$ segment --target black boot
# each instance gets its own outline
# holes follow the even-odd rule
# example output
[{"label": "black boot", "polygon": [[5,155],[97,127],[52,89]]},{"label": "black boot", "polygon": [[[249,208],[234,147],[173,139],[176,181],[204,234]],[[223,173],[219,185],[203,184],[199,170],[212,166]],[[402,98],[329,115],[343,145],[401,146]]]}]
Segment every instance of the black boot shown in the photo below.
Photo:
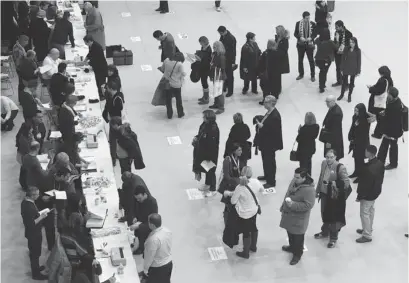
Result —
[{"label": "black boot", "polygon": [[351,98],[354,87],[354,86],[349,85],[348,100],[348,102],[351,102]]},{"label": "black boot", "polygon": [[251,241],[250,237],[246,238],[243,237],[243,251],[241,252],[236,252],[236,255],[243,258],[248,259],[249,257],[249,253]]},{"label": "black boot", "polygon": [[252,232],[251,234],[251,238],[250,251],[253,252],[257,252],[257,244],[258,236],[258,232]]},{"label": "black boot", "polygon": [[209,103],[209,89],[203,89],[203,96],[200,100],[199,98],[199,105],[204,105]]},{"label": "black boot", "polygon": [[341,93],[339,97],[336,99],[339,101],[343,99],[345,91],[346,91],[346,85],[344,84],[342,84]]}]

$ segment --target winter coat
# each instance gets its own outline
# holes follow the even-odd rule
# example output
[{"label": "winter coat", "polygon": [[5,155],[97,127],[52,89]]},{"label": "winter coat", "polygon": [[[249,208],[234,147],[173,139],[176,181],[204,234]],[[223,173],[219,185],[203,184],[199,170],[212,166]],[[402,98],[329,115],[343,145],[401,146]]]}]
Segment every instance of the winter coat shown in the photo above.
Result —
[{"label": "winter coat", "polygon": [[237,164],[233,159],[232,154],[224,158],[222,172],[221,181],[219,185],[218,191],[222,196],[221,202],[231,206],[231,197],[225,197],[224,194],[225,191],[234,191],[237,186],[238,186],[240,182],[239,178],[241,174],[242,169],[245,165],[239,160]]},{"label": "winter coat", "polygon": [[349,48],[346,49],[342,55],[341,67],[341,71],[343,75],[347,75],[356,76],[356,75],[361,73],[361,50],[355,47],[353,51]]},{"label": "winter coat", "polygon": [[315,124],[311,125],[303,125],[300,129],[297,136],[296,140],[298,144],[297,151],[297,153],[298,159],[311,158],[312,156],[316,151],[316,145],[315,141],[318,136],[319,132],[319,126],[318,124]]},{"label": "winter coat", "polygon": [[200,74],[204,75],[208,75],[210,72],[210,66],[212,59],[212,49],[210,45],[208,45],[205,49],[205,50],[202,49],[195,54],[201,58],[201,60],[199,63],[199,70]]},{"label": "winter coat", "polygon": [[225,151],[224,155],[223,156],[224,158],[230,154],[231,154],[233,146],[234,143],[238,143],[242,148],[242,153],[241,160],[246,161],[251,158],[251,142],[250,144],[246,141],[250,138],[251,134],[250,130],[247,124],[243,123],[235,123],[232,127],[228,138],[226,142]]},{"label": "winter coat", "polygon": [[357,200],[367,200],[369,201],[376,200],[382,192],[382,188],[384,177],[385,168],[384,163],[377,159],[378,158],[374,158],[365,163],[365,164],[360,175],[357,190]]},{"label": "winter coat", "polygon": [[124,99],[123,93],[118,91],[113,96],[109,95],[108,94],[106,102],[102,115],[105,121],[108,123],[110,119],[111,118],[115,116],[120,117],[122,117],[122,114]]},{"label": "winter coat", "polygon": [[121,130],[115,132],[116,139],[119,146],[123,148],[127,153],[128,157],[129,158],[134,161],[134,166],[136,170],[140,170],[145,168],[145,166],[142,155],[137,136],[131,129],[129,126],[122,126],[126,128],[124,129],[119,129]]},{"label": "winter coat", "polygon": [[226,64],[231,64],[229,65],[235,64],[236,60],[236,38],[228,31],[227,30],[227,34],[223,36],[219,37],[221,38],[218,40],[222,42],[224,46],[226,51],[225,55],[226,59]]},{"label": "winter coat", "polygon": [[321,61],[330,62],[334,61],[336,51],[338,50],[338,45],[336,44],[331,40],[325,41],[321,41],[318,37],[314,42],[317,46],[317,52],[316,50],[315,60],[317,61]]},{"label": "winter coat", "polygon": [[[343,113],[341,108],[337,104],[329,109],[325,117],[323,124],[323,129],[324,128],[330,132],[330,137],[328,142],[331,144],[331,149],[336,150],[338,159],[342,159],[344,156],[344,148],[342,128]],[[325,147],[324,154],[324,158],[326,153],[327,149]]]},{"label": "winter coat", "polygon": [[258,130],[257,139],[257,144],[260,150],[264,152],[270,152],[284,149],[283,148],[281,117],[280,114],[276,108],[268,116],[263,123],[263,127]]},{"label": "winter coat", "polygon": [[282,65],[280,65],[282,62],[282,52],[275,50],[265,50],[260,57],[258,67],[258,71],[260,78],[260,85],[263,91],[267,92],[273,88],[274,90],[273,85],[276,81],[277,76],[281,76]]},{"label": "winter coat", "polygon": [[217,165],[218,156],[219,152],[219,148],[220,134],[218,126],[215,122],[211,123],[203,122],[199,129],[198,135],[196,136],[197,140],[194,144],[193,157],[193,172],[205,172],[201,165],[202,161],[209,160],[213,162],[213,163]]},{"label": "winter coat", "polygon": [[399,97],[396,100],[388,102],[387,103],[385,111],[384,121],[383,123],[384,127],[383,132],[386,136],[391,137],[396,139],[402,136],[403,135],[402,124],[402,103]]},{"label": "winter coat", "polygon": [[289,35],[288,35],[280,40],[279,39],[277,35],[276,34],[275,39],[278,43],[278,49],[276,50],[280,51],[280,58],[281,58],[279,66],[280,72],[281,74],[285,74],[290,73],[289,60],[288,52],[289,46],[289,40],[288,42]]},{"label": "winter coat", "polygon": [[[308,176],[302,185],[296,186],[294,179],[290,184],[288,190],[285,196],[282,204],[280,210],[282,214],[280,223],[280,227],[286,229],[289,233],[299,235],[304,234],[307,230],[309,222],[311,209],[312,209],[315,203],[315,192],[313,179]],[[288,196],[293,202],[289,205],[285,200]]]},{"label": "winter coat", "polygon": [[393,86],[393,82],[392,78],[388,77],[383,77],[379,78],[376,84],[370,87],[369,88],[369,92],[371,95],[369,99],[368,106],[368,111],[372,113],[374,113],[374,108],[375,96],[378,96],[383,94],[388,91],[386,90]]},{"label": "winter coat", "polygon": [[214,52],[213,52],[211,61],[210,66],[210,72],[209,76],[212,81],[214,81],[216,75],[216,78],[220,77],[220,80],[223,81],[227,78],[225,68],[226,70],[226,59],[225,55],[221,55]]},{"label": "winter coat", "polygon": [[91,35],[94,41],[98,43],[102,48],[104,51],[106,46],[105,39],[105,33],[103,21],[102,16],[100,12],[97,8],[93,7],[86,16],[85,26],[87,34],[87,35]]},{"label": "winter coat", "polygon": [[33,44],[35,48],[37,59],[40,62],[44,60],[48,53],[48,42],[50,33],[50,29],[47,25],[43,18],[36,18],[35,20],[31,22],[29,30],[30,37],[33,39]]},{"label": "winter coat", "polygon": [[[259,59],[261,55],[261,51],[258,46],[256,42],[246,42],[243,46],[241,50],[240,69],[240,78],[244,80],[248,80],[251,81],[257,79],[258,74],[257,70]],[[243,70],[247,68],[247,73]]]},{"label": "winter coat", "polygon": [[360,121],[358,125],[355,124],[355,120],[353,116],[352,123],[352,124],[348,134],[348,139],[350,142],[350,152],[352,149],[353,153],[353,157],[359,157],[363,159],[365,158],[365,151],[370,142],[369,139],[369,135],[370,125],[367,119],[362,119],[362,121]]}]

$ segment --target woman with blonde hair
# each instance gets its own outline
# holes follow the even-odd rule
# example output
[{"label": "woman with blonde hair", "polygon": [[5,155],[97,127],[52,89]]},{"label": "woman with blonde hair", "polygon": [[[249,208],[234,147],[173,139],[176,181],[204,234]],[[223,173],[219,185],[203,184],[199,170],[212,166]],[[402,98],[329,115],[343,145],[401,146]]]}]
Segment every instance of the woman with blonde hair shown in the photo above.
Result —
[{"label": "woman with blonde hair", "polygon": [[279,45],[277,41],[270,39],[267,44],[267,48],[260,57],[259,65],[260,86],[263,92],[263,100],[258,104],[263,105],[265,97],[269,95],[273,95],[274,97],[278,98],[281,91],[281,65],[280,65],[283,60],[283,56],[282,52],[277,49]]},{"label": "woman with blonde hair", "polygon": [[[282,74],[286,74],[290,72],[289,61],[288,51],[289,47],[289,39],[290,35],[289,31],[285,29],[282,25],[278,25],[276,28],[275,42],[276,41],[278,45],[278,49],[282,54],[280,64],[280,73]],[[280,82],[280,94],[281,92],[281,80]]]},{"label": "woman with blonde hair", "polygon": [[216,114],[220,114],[224,112],[224,107],[225,99],[223,93],[223,84],[226,79],[226,74],[225,70],[226,68],[225,47],[221,41],[215,41],[213,45],[213,52],[211,61],[210,66],[211,69],[210,74],[210,78],[213,83],[213,88],[214,104],[209,107],[211,109],[217,109]]},{"label": "woman with blonde hair", "polygon": [[305,168],[311,177],[312,162],[311,161],[314,154],[316,150],[316,145],[315,141],[318,136],[319,132],[319,126],[316,121],[315,115],[311,112],[307,112],[305,116],[305,121],[303,126],[299,125],[298,134],[296,140],[298,144],[297,151],[297,158],[300,164],[300,168]]},{"label": "woman with blonde hair", "polygon": [[259,206],[258,200],[255,194],[263,190],[262,184],[256,179],[252,177],[252,168],[246,165],[242,170],[238,185],[233,192],[225,191],[224,194],[226,197],[231,196],[231,203],[234,207],[238,215],[237,227],[236,234],[243,234],[243,252],[236,252],[237,256],[248,259],[250,251],[255,252],[257,251],[257,247],[258,231],[256,223],[257,214],[261,214],[261,210]]}]

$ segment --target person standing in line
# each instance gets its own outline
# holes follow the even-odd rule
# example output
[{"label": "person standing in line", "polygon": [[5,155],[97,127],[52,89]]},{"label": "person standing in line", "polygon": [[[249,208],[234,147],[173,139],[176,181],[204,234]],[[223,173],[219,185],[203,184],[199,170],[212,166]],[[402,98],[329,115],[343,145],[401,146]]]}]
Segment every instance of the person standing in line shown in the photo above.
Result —
[{"label": "person standing in line", "polygon": [[12,130],[14,126],[14,122],[13,122],[18,113],[19,109],[17,105],[9,98],[5,96],[1,96],[0,98],[1,104],[1,131],[10,131]]},{"label": "person standing in line", "polygon": [[87,36],[91,36],[93,39],[93,41],[97,42],[101,47],[104,52],[105,50],[106,45],[105,40],[105,33],[103,21],[100,11],[89,2],[84,3],[84,9],[86,12],[86,19],[84,24],[86,31]]},{"label": "person standing in line", "polygon": [[326,1],[316,1],[315,6],[316,7],[315,14],[315,21],[317,25],[317,30],[318,32],[324,28],[328,28],[327,15],[328,17],[328,7]]},{"label": "person standing in line", "polygon": [[[206,177],[205,184],[203,191],[209,191],[208,196],[213,196],[216,192],[216,171],[218,160],[219,150],[220,134],[218,126],[216,122],[216,114],[211,110],[203,110],[203,123],[201,124],[197,135],[193,138],[192,145],[194,147],[193,154],[193,166],[192,170],[195,175],[195,179],[200,182],[201,178],[201,174],[204,173]],[[201,166],[203,161],[209,161],[213,162],[216,166],[207,171]]]},{"label": "person standing in line", "polygon": [[329,149],[334,149],[337,153],[337,162],[344,157],[344,150],[343,137],[342,126],[343,114],[342,110],[339,105],[337,105],[335,97],[333,95],[329,95],[326,99],[326,104],[329,109],[325,117],[323,122],[323,126],[321,130],[322,139],[319,140],[324,143],[324,156],[326,156]]},{"label": "person standing in line", "polygon": [[172,239],[172,232],[166,228],[162,226],[162,219],[160,215],[156,213],[149,215],[148,220],[149,226],[152,231],[149,236],[145,244],[144,263],[144,270],[139,275],[143,278],[147,279],[145,283],[170,283],[173,266],[171,253]]},{"label": "person standing in line", "polygon": [[37,14],[36,19],[30,23],[29,32],[30,37],[32,38],[34,47],[37,55],[38,62],[42,62],[47,55],[48,51],[48,42],[50,33],[50,29],[44,19],[46,16],[46,12],[40,9]]},{"label": "person standing in line", "polygon": [[365,151],[365,155],[368,161],[364,166],[358,184],[356,202],[360,202],[360,216],[362,225],[362,229],[357,229],[356,233],[363,235],[355,241],[358,243],[366,243],[372,241],[373,224],[375,209],[374,205],[376,200],[379,196],[381,194],[385,170],[383,162],[382,162],[376,158],[377,148],[373,145],[368,145]]},{"label": "person standing in line", "polygon": [[330,36],[330,32],[328,28],[323,28],[320,32],[319,37],[314,40],[314,42],[317,46],[317,51],[315,56],[315,60],[316,64],[320,70],[319,75],[319,92],[324,93],[325,91],[328,71],[335,57],[335,53],[338,49],[338,46],[331,40]]},{"label": "person standing in line", "polygon": [[199,105],[204,105],[209,103],[209,89],[208,78],[210,75],[210,71],[211,67],[210,66],[212,58],[212,49],[209,42],[208,38],[204,36],[199,37],[199,42],[201,46],[201,50],[195,54],[200,57],[199,67],[200,65],[199,70],[201,83],[203,90],[203,94],[202,98],[199,99]]},{"label": "person standing in line", "polygon": [[232,97],[234,90],[234,76],[233,71],[234,73],[233,67],[236,63],[236,38],[227,30],[225,26],[220,26],[217,30],[220,35],[220,39],[219,40],[223,45],[225,49],[226,67],[225,66],[226,79],[223,86],[223,92],[227,92],[226,97]]},{"label": "person standing in line", "polygon": [[312,157],[316,151],[316,145],[315,141],[318,136],[319,132],[319,126],[316,122],[315,115],[311,112],[307,112],[305,116],[304,125],[299,127],[297,136],[296,140],[298,144],[297,149],[297,157],[299,161],[300,168],[305,168],[311,177],[312,163]]},{"label": "person standing in line", "polygon": [[169,13],[169,6],[168,1],[159,1],[160,3],[159,8],[158,8],[154,11],[161,12],[159,13],[163,14]]},{"label": "person standing in line", "polygon": [[352,120],[352,124],[350,130],[348,134],[348,140],[350,141],[349,152],[353,151],[354,162],[355,164],[355,169],[353,173],[348,178],[358,178],[352,183],[358,183],[363,167],[365,163],[365,150],[369,144],[369,132],[370,124],[368,120],[369,116],[367,113],[365,105],[362,103],[360,103],[355,106],[354,113]]},{"label": "person standing in line", "polygon": [[32,123],[30,122],[23,122],[16,136],[17,157],[17,161],[20,165],[20,167],[19,182],[23,190],[26,191],[27,189],[25,174],[25,169],[22,165],[22,160],[25,155],[29,153],[30,149],[31,142],[34,141]]},{"label": "person standing in line", "polygon": [[386,66],[381,66],[378,70],[380,77],[375,85],[372,86],[368,85],[369,93],[371,94],[369,99],[368,106],[368,111],[371,113],[376,115],[377,124],[372,135],[373,138],[380,139],[382,138],[384,128],[383,124],[384,116],[379,114],[386,109],[387,98],[388,94],[387,93],[389,88],[395,86],[391,77],[391,73],[390,69]]},{"label": "person standing in line", "polygon": [[58,119],[59,129],[62,135],[63,141],[72,144],[74,143],[75,126],[78,125],[78,117],[76,112],[74,108],[78,100],[77,96],[70,93],[67,97],[66,102],[63,103],[58,114]]},{"label": "person standing in line", "polygon": [[89,52],[84,60],[92,67],[94,73],[100,99],[101,100],[105,99],[102,90],[102,85],[105,85],[108,69],[108,67],[103,48],[99,43],[95,41],[92,35],[86,35],[83,39],[85,43],[89,48]]},{"label": "person standing in line", "polygon": [[276,161],[275,154],[277,150],[282,150],[283,148],[282,129],[281,116],[279,112],[276,108],[277,99],[272,96],[267,96],[264,102],[264,106],[267,111],[262,120],[256,120],[258,130],[257,145],[261,152],[264,175],[257,178],[261,181],[267,181],[264,185],[264,189],[273,188],[276,186]]},{"label": "person standing in line", "polygon": [[221,12],[221,6],[220,8],[221,1],[215,1],[215,5],[216,9],[217,12]]},{"label": "person standing in line", "polygon": [[347,171],[345,166],[337,161],[337,154],[335,150],[331,149],[326,152],[326,160],[322,161],[320,175],[316,190],[316,196],[321,202],[321,215],[323,224],[321,227],[321,232],[314,234],[314,239],[320,239],[329,238],[328,248],[334,248],[338,239],[338,235],[342,227],[346,225],[345,215],[346,205],[346,200],[345,191],[349,188],[350,184]]},{"label": "person standing in line", "polygon": [[[66,72],[67,64],[65,63],[60,63],[58,66],[58,73],[53,74],[50,81],[50,86],[49,88],[52,105],[54,108],[55,106],[58,110],[65,101],[65,93],[67,92],[66,88],[68,87],[69,81],[68,75]],[[74,92],[74,90],[69,90],[71,91],[67,91],[70,93]],[[57,111],[54,112],[57,114]],[[70,85],[74,87],[72,84]]]},{"label": "person standing in line", "polygon": [[115,82],[119,88],[119,91],[121,91],[122,87],[121,80],[119,75],[118,70],[116,66],[112,64],[111,64],[107,66],[108,73],[107,71],[107,83],[104,87],[106,91],[107,87],[107,86],[110,81]]},{"label": "person standing in line", "polygon": [[307,54],[308,61],[310,66],[311,80],[313,83],[315,80],[315,66],[313,56],[315,47],[314,43],[314,39],[316,34],[316,23],[310,20],[310,13],[306,10],[302,15],[303,19],[297,22],[295,26],[294,36],[297,38],[298,63],[298,69],[299,75],[295,80],[301,80],[304,76],[304,67],[303,63],[305,54]]},{"label": "person standing in line", "polygon": [[65,11],[61,19],[57,18],[54,28],[51,32],[50,39],[50,48],[56,48],[59,50],[61,59],[65,60],[65,46],[69,37],[72,49],[75,47],[75,40],[73,34],[73,25],[69,20],[70,16],[70,12]]},{"label": "person standing in line", "polygon": [[18,39],[13,47],[12,51],[12,55],[16,69],[16,73],[17,73],[19,79],[18,84],[18,99],[20,103],[20,98],[21,94],[19,94],[23,91],[24,87],[23,80],[19,70],[20,62],[22,59],[26,57],[26,52],[25,47],[28,45],[29,41],[29,37],[26,35],[20,35]]},{"label": "person standing in line", "polygon": [[294,177],[290,184],[280,209],[281,215],[280,227],[287,231],[289,245],[282,246],[282,250],[294,254],[289,265],[294,265],[298,263],[303,254],[304,246],[304,238],[308,227],[311,210],[315,203],[315,196],[314,181],[304,168],[297,168],[294,172]]},{"label": "person standing in line", "polygon": [[247,161],[251,158],[251,142],[246,141],[251,137],[251,133],[248,125],[243,122],[243,117],[241,113],[236,113],[233,117],[234,124],[231,129],[228,138],[226,142],[225,149],[224,158],[229,155],[232,150],[233,146],[235,143],[239,144],[242,149],[241,161],[243,165],[247,165]]},{"label": "person standing in line", "polygon": [[258,46],[256,42],[255,34],[249,31],[246,35],[247,42],[243,46],[241,50],[240,69],[240,76],[244,81],[244,86],[242,91],[242,95],[247,94],[250,84],[251,81],[251,88],[253,94],[258,94],[257,89],[257,70],[260,54],[261,56],[261,51]]},{"label": "person standing in line", "polygon": [[163,32],[159,30],[155,30],[153,34],[153,36],[156,40],[160,41],[160,45],[159,48],[161,51],[161,62],[164,62],[168,57],[171,61],[175,55],[176,51],[177,53],[177,48],[175,44],[174,38],[171,34],[167,32],[163,33]]},{"label": "person standing in line", "polygon": [[[275,40],[277,44],[277,50],[280,51],[280,62],[279,66],[280,74],[288,74],[290,71],[289,62],[289,58],[288,54],[289,44],[290,32],[283,27],[282,25],[278,25],[275,29],[276,31]],[[280,77],[280,81],[277,81],[278,85],[277,88],[279,92],[277,96],[277,98],[280,93],[281,95],[282,88],[281,79],[281,75]]]},{"label": "person standing in line", "polygon": [[47,212],[40,214],[35,203],[39,196],[39,188],[31,186],[27,189],[26,198],[22,201],[21,206],[21,214],[25,228],[25,236],[28,241],[29,255],[32,274],[32,280],[47,280],[48,276],[40,272],[46,269],[44,266],[40,266],[39,259],[41,255],[42,245],[42,222],[47,216]]},{"label": "person standing in line", "polygon": [[341,68],[342,58],[343,54],[346,49],[350,48],[350,40],[353,36],[351,32],[345,28],[343,21],[339,20],[335,22],[335,31],[336,29],[335,35],[334,42],[339,46],[337,51],[335,53],[336,75],[337,80],[336,83],[332,84],[333,87],[341,86],[342,84],[342,77]]},{"label": "person standing in line", "polygon": [[[25,87],[28,87],[33,90],[34,95],[36,96],[36,94],[35,93],[38,85],[39,69],[38,64],[35,58],[36,58],[36,52],[32,50],[28,50],[25,57],[21,58],[18,69],[19,69],[19,73],[21,77],[23,85]],[[23,97],[24,87],[23,89],[19,94],[20,104],[23,99],[22,97]]]},{"label": "person standing in line", "polygon": [[214,104],[208,107],[211,109],[217,109],[215,114],[222,114],[225,110],[224,106],[225,104],[224,90],[223,89],[226,84],[226,77],[227,79],[226,71],[227,67],[226,52],[225,48],[222,42],[216,41],[213,45],[213,52],[211,61],[210,66],[210,78],[213,83]]},{"label": "person standing in line", "polygon": [[263,92],[263,100],[259,102],[260,105],[264,105],[264,101],[266,96],[271,95],[278,99],[281,91],[281,80],[282,76],[281,71],[281,66],[283,63],[283,57],[286,55],[278,50],[278,44],[274,39],[269,39],[267,44],[267,48],[262,54],[258,65],[260,80],[260,86]]},{"label": "person standing in line", "polygon": [[360,75],[361,71],[361,51],[358,45],[358,41],[355,37],[351,37],[349,47],[344,52],[342,56],[341,66],[342,80],[342,84],[341,93],[337,100],[341,100],[344,96],[344,94],[348,85],[348,76],[350,77],[349,86],[348,98],[348,102],[351,102],[351,98],[353,90],[355,86],[355,78]]},{"label": "person standing in line", "polygon": [[385,164],[387,154],[389,149],[389,164],[385,165],[385,170],[389,170],[394,169],[398,167],[398,139],[403,136],[402,119],[402,103],[399,97],[398,98],[399,92],[395,87],[391,87],[388,91],[388,95],[387,100],[386,109],[380,114],[384,116],[384,128],[382,141],[379,150],[378,155],[378,159]]}]

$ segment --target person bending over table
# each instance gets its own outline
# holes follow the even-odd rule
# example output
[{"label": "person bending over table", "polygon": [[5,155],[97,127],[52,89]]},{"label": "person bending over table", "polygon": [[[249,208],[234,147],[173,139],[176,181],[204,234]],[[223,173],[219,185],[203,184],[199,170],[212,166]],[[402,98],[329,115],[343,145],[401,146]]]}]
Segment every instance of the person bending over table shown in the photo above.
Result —
[{"label": "person bending over table", "polygon": [[158,213],[158,205],[156,199],[152,195],[148,194],[143,186],[135,186],[134,197],[136,201],[135,206],[133,223],[130,227],[130,231],[134,231],[135,237],[137,237],[139,241],[139,245],[137,249],[132,254],[138,255],[143,254],[144,250],[144,246],[145,242],[149,235],[151,231],[150,225],[148,225],[148,217],[153,213]]},{"label": "person bending over table", "polygon": [[17,116],[19,107],[9,98],[5,96],[1,96],[0,101],[1,99],[1,131],[10,131],[13,129],[14,125],[14,118]]}]

